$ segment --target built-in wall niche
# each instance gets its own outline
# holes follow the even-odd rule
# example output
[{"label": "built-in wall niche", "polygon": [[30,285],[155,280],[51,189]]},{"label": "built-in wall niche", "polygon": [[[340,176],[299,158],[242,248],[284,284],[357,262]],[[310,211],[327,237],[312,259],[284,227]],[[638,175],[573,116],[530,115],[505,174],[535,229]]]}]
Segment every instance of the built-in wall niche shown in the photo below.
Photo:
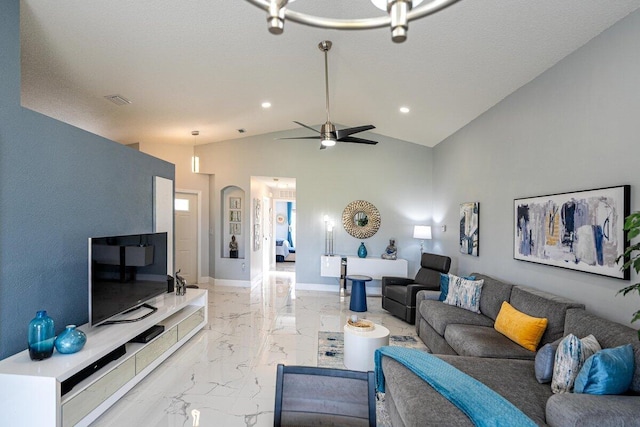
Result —
[{"label": "built-in wall niche", "polygon": [[245,244],[246,240],[245,238],[248,232],[248,222],[245,218],[245,212],[248,212],[245,197],[245,191],[236,186],[227,186],[221,192],[221,205],[222,209],[221,216],[222,219],[221,224],[221,245],[222,243],[221,252],[223,258],[244,258],[246,251]]}]

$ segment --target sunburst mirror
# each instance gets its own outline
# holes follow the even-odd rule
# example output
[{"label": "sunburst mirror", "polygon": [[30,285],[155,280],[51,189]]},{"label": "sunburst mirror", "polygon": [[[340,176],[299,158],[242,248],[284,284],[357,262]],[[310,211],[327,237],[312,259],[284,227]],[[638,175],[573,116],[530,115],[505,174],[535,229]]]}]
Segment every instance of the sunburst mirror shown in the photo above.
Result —
[{"label": "sunburst mirror", "polygon": [[381,220],[380,214],[377,208],[372,204],[366,201],[360,200],[349,203],[343,212],[342,217],[343,227],[350,235],[359,239],[365,239],[375,235],[380,226]]}]

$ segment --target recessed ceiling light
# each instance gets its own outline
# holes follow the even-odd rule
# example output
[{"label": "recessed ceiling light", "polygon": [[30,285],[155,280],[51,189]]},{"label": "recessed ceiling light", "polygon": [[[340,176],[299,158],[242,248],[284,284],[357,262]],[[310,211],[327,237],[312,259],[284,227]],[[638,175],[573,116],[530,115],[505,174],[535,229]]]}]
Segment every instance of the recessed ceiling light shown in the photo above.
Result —
[{"label": "recessed ceiling light", "polygon": [[405,106],[401,107],[400,107],[399,111],[404,114],[406,114],[410,112],[410,108]]},{"label": "recessed ceiling light", "polygon": [[271,103],[269,102],[264,102],[261,104],[262,108],[267,109],[271,107]]}]

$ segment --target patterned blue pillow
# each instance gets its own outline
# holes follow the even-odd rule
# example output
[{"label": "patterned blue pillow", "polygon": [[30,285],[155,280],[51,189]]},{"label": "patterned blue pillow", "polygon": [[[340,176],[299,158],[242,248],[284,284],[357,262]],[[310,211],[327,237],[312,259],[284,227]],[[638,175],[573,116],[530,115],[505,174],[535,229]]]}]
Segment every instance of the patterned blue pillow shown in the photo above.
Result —
[{"label": "patterned blue pillow", "polygon": [[462,308],[476,313],[480,313],[479,305],[482,288],[484,280],[475,281],[455,276],[456,275],[449,274],[449,291],[443,303]]},{"label": "patterned blue pillow", "polygon": [[[440,286],[441,292],[439,297],[439,301],[443,302],[446,298],[448,293],[449,283],[449,274],[446,274],[440,273]],[[464,278],[468,280],[475,280],[475,276],[466,276],[462,278]]]},{"label": "patterned blue pillow", "polygon": [[600,395],[612,395],[621,394],[628,390],[633,380],[635,362],[633,349],[630,343],[619,347],[605,349],[598,352],[586,360],[575,381],[575,385],[574,392],[581,393]]},{"label": "patterned blue pillow", "polygon": [[551,388],[553,393],[562,393],[571,392],[576,378],[586,359],[602,349],[593,334],[579,340],[574,334],[568,334],[560,343],[556,351]]}]

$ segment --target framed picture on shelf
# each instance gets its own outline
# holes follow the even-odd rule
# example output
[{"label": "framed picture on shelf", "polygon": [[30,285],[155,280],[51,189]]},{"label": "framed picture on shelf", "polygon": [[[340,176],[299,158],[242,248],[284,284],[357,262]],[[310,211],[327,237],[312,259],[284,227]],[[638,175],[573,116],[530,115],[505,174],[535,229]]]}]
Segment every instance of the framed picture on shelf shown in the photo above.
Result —
[{"label": "framed picture on shelf", "polygon": [[232,235],[241,235],[241,223],[230,223],[230,229],[229,234]]},{"label": "framed picture on shelf", "polygon": [[624,219],[629,215],[630,185],[621,186],[524,198],[514,200],[514,259],[554,266],[628,280],[630,276],[629,269],[622,271],[616,261],[617,256],[623,253],[627,236],[624,230]]},{"label": "framed picture on shelf", "polygon": [[241,198],[239,197],[230,197],[229,200],[229,208],[238,210],[241,209]]},{"label": "framed picture on shelf", "polygon": [[241,211],[239,210],[230,210],[230,222],[241,222]]}]

